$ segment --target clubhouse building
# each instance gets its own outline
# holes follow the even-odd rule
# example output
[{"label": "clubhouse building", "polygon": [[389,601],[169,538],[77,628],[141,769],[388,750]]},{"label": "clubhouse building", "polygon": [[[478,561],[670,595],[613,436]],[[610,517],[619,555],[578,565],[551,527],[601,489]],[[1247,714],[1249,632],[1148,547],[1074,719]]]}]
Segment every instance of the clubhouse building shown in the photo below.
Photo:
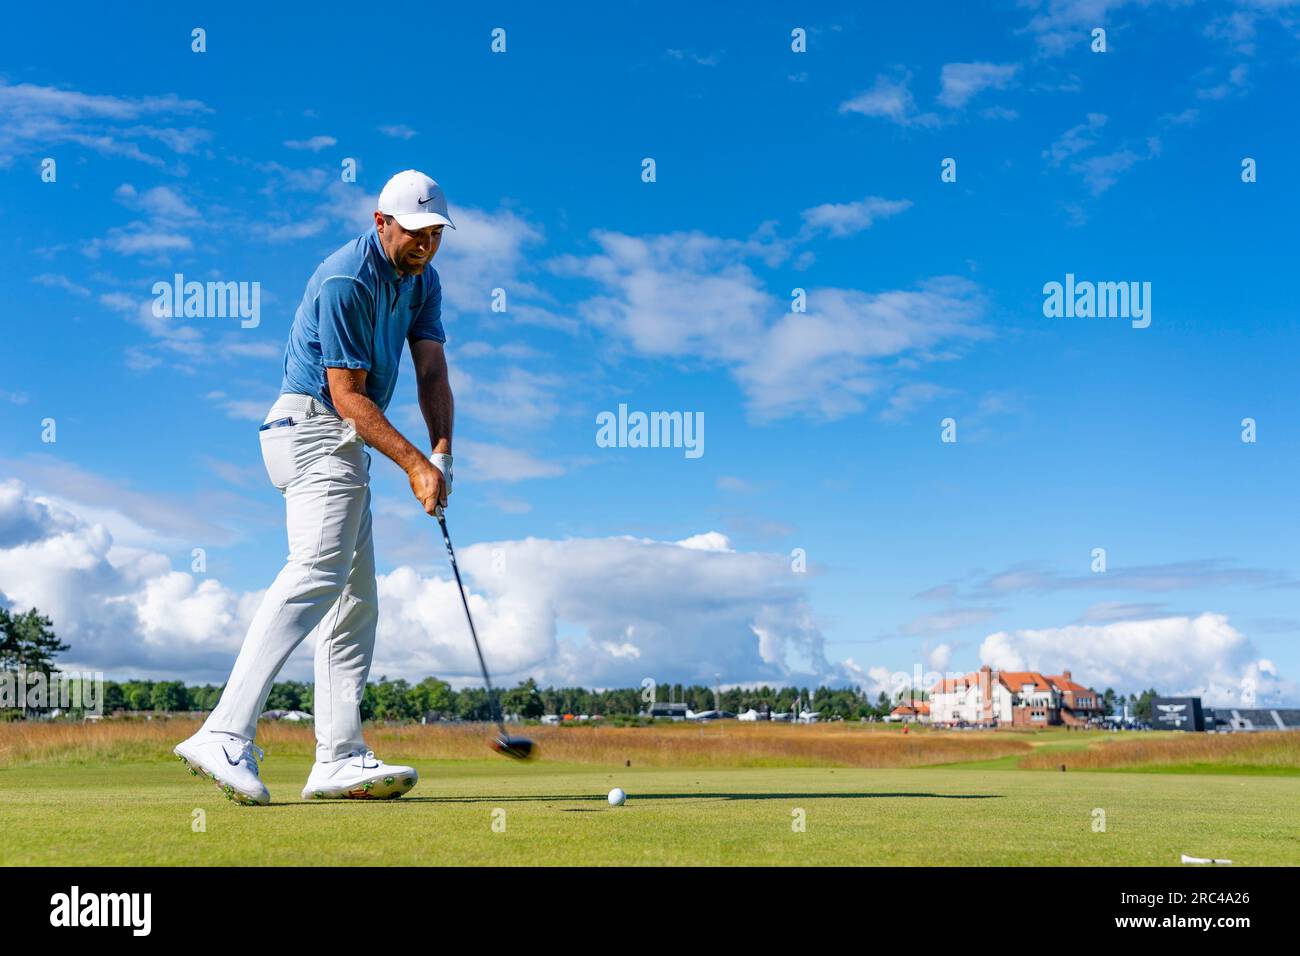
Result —
[{"label": "clubhouse building", "polygon": [[1046,675],[1033,671],[997,671],[984,664],[979,670],[960,677],[945,679],[930,689],[928,697],[929,721],[934,726],[1084,726],[1104,716],[1105,710],[1100,695],[1095,691],[1073,681],[1069,669],[1058,675]]}]

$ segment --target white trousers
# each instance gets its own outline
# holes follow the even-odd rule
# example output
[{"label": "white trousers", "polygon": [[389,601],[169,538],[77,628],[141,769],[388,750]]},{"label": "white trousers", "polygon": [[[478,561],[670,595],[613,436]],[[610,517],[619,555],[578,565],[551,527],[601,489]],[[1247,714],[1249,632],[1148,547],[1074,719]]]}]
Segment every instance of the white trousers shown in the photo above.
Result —
[{"label": "white trousers", "polygon": [[315,683],[314,706],[317,761],[334,761],[364,747],[359,708],[372,659],[377,621],[377,595],[368,481],[370,458],[360,437],[328,407],[306,395],[281,395],[266,417],[265,424],[292,417],[293,424],[263,429],[259,433],[267,475],[285,497],[289,552],[287,561],[266,593],[254,617],[219,702],[203,726],[208,730],[232,732],[252,739],[275,677],[300,643],[311,633],[315,649]]}]

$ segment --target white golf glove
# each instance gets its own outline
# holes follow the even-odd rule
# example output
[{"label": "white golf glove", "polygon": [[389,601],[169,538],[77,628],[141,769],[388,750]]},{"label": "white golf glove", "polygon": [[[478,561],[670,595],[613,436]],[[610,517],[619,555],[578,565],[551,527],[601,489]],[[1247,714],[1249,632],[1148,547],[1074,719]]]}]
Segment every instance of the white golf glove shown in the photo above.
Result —
[{"label": "white golf glove", "polygon": [[443,453],[435,453],[430,456],[430,462],[442,473],[446,487],[446,493],[449,497],[452,491],[452,455]]}]

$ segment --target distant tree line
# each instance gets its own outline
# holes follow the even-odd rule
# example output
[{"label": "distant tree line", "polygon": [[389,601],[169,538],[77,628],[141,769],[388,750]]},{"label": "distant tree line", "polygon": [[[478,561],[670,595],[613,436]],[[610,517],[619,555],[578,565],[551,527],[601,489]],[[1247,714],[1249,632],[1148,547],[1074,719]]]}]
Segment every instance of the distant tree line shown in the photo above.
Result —
[{"label": "distant tree line", "polygon": [[[447,682],[431,676],[415,684],[383,677],[367,685],[360,705],[363,719],[394,720],[439,719],[490,720],[494,714],[485,689],[470,687],[457,691]],[[592,690],[579,687],[541,688],[531,678],[500,692],[502,711],[531,720],[546,714],[633,717],[650,709],[643,688]],[[728,689],[721,692],[722,709],[737,714],[749,709],[791,712],[797,700],[801,709],[816,709],[824,719],[834,717],[849,719],[886,716],[894,704],[884,692],[873,702],[868,695],[852,688],[766,687]],[[103,694],[104,712],[124,711],[174,713],[212,710],[218,701],[223,687],[210,684],[189,686],[179,681],[105,681]],[[274,684],[267,700],[266,709],[313,712],[313,684],[288,680]],[[715,710],[717,701],[714,689],[703,685],[657,685],[656,700],[684,702],[693,711]]]},{"label": "distant tree line", "polygon": [[[361,703],[362,719],[393,720],[443,719],[490,720],[494,713],[484,688],[470,687],[457,691],[447,682],[430,676],[417,683],[382,678],[367,685]],[[732,688],[721,691],[722,710],[738,714],[751,709],[778,713],[791,711],[799,700],[801,709],[815,709],[823,719],[839,717],[848,720],[884,717],[896,703],[883,692],[873,702],[867,694],[853,688],[763,687]],[[633,717],[649,709],[642,688],[594,690],[579,687],[539,688],[532,678],[500,692],[502,711],[530,720],[546,714]],[[174,713],[213,710],[224,688],[211,684],[189,686],[179,681],[136,681],[104,681],[103,710],[107,715],[115,711]],[[313,712],[313,684],[287,680],[273,684],[266,706],[268,710]],[[694,712],[716,709],[715,689],[700,685],[658,685],[656,700],[684,702]],[[1149,722],[1152,712],[1151,700],[1160,695],[1154,688],[1125,697],[1108,688],[1101,697],[1108,713],[1121,713],[1126,703],[1133,718]]]}]

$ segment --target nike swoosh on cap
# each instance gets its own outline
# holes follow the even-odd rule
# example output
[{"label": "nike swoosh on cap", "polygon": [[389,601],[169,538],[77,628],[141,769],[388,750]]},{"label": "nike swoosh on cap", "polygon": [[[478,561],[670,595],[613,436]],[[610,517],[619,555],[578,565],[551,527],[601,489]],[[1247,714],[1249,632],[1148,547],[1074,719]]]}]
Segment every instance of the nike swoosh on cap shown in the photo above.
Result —
[{"label": "nike swoosh on cap", "polygon": [[417,200],[418,204],[422,205],[433,200],[435,197],[429,197],[425,199],[421,199]]}]

